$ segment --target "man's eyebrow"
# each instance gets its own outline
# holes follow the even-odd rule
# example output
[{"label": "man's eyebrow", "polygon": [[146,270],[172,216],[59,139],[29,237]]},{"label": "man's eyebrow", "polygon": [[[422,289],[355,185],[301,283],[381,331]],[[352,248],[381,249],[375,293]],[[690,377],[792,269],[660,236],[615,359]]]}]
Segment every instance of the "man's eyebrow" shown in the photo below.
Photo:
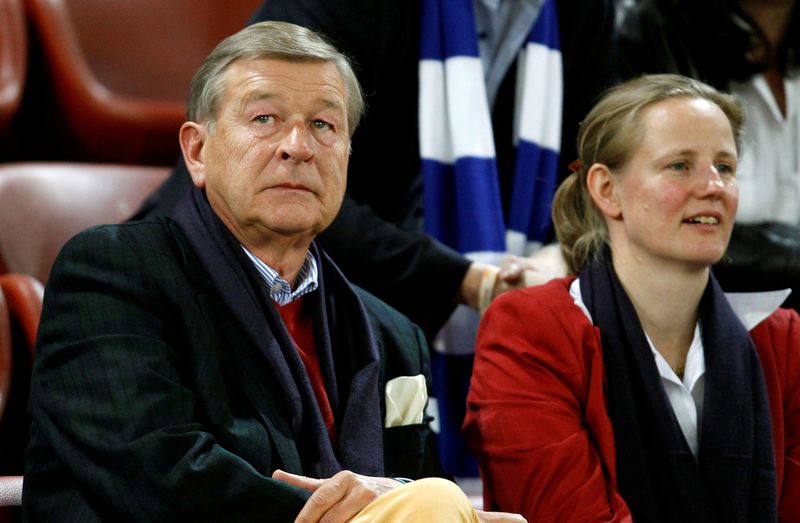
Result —
[{"label": "man's eyebrow", "polygon": [[[279,94],[267,91],[253,91],[244,96],[241,102],[240,106],[245,107],[255,102],[272,99],[280,98]],[[327,108],[335,109],[344,111],[344,106],[338,99],[325,97],[321,99],[322,104]]]},{"label": "man's eyebrow", "polygon": [[324,109],[328,110],[332,110],[338,113],[343,116],[346,114],[345,104],[340,100],[335,97],[332,97],[323,95],[314,102],[321,105]]},{"label": "man's eyebrow", "polygon": [[274,93],[267,91],[252,91],[245,96],[242,100],[240,106],[243,108],[255,102],[272,99],[278,97],[278,95]]},{"label": "man's eyebrow", "polygon": [[328,98],[323,98],[322,103],[327,107],[333,109],[338,109],[342,110],[344,109],[343,104],[338,101],[339,100]]}]

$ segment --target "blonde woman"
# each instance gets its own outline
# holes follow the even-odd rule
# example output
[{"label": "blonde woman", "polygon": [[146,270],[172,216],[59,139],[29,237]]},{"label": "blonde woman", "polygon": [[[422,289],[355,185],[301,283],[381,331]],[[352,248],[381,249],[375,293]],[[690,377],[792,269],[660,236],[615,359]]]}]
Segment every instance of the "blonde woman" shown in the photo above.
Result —
[{"label": "blonde woman", "polygon": [[653,75],[626,82],[609,91],[586,117],[578,137],[580,161],[555,197],[553,213],[557,233],[573,276],[503,296],[490,307],[482,321],[464,431],[482,469],[486,507],[520,512],[531,521],[659,521],[703,522],[800,521],[800,320],[796,312],[778,308],[788,292],[729,297],[722,292],[709,269],[725,252],[737,209],[738,191],[736,176],[742,110],[732,98],[696,80],[674,75]]}]

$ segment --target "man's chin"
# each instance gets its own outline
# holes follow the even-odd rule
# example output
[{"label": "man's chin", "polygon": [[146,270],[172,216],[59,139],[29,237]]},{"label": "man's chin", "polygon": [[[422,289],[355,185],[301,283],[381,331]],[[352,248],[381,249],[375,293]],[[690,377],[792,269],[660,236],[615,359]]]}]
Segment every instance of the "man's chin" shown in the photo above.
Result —
[{"label": "man's chin", "polygon": [[312,239],[325,228],[317,220],[294,220],[290,219],[282,220],[276,220],[274,219],[266,222],[263,221],[259,222],[262,228],[266,229],[274,235],[280,236],[286,238],[296,237],[298,240],[307,238]]}]

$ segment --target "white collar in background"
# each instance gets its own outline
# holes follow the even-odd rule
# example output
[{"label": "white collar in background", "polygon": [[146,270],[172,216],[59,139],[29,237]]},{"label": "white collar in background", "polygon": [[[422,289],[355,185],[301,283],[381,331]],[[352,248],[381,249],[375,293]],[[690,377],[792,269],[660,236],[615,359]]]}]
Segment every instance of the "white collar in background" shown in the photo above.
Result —
[{"label": "white collar in background", "polygon": [[748,331],[750,331],[775,311],[782,304],[792,291],[791,289],[784,289],[773,291],[737,293],[724,293],[734,312]]}]

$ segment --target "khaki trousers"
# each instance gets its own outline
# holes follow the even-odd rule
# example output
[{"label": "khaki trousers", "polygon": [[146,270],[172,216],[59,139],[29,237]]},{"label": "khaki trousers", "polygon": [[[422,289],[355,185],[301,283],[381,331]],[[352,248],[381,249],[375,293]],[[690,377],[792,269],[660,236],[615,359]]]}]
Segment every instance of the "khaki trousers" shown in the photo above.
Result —
[{"label": "khaki trousers", "polygon": [[368,505],[351,520],[354,523],[394,523],[398,522],[443,523],[455,522],[472,523],[479,523],[476,511],[467,497],[455,483],[439,478],[426,478],[405,484],[381,496]]}]

